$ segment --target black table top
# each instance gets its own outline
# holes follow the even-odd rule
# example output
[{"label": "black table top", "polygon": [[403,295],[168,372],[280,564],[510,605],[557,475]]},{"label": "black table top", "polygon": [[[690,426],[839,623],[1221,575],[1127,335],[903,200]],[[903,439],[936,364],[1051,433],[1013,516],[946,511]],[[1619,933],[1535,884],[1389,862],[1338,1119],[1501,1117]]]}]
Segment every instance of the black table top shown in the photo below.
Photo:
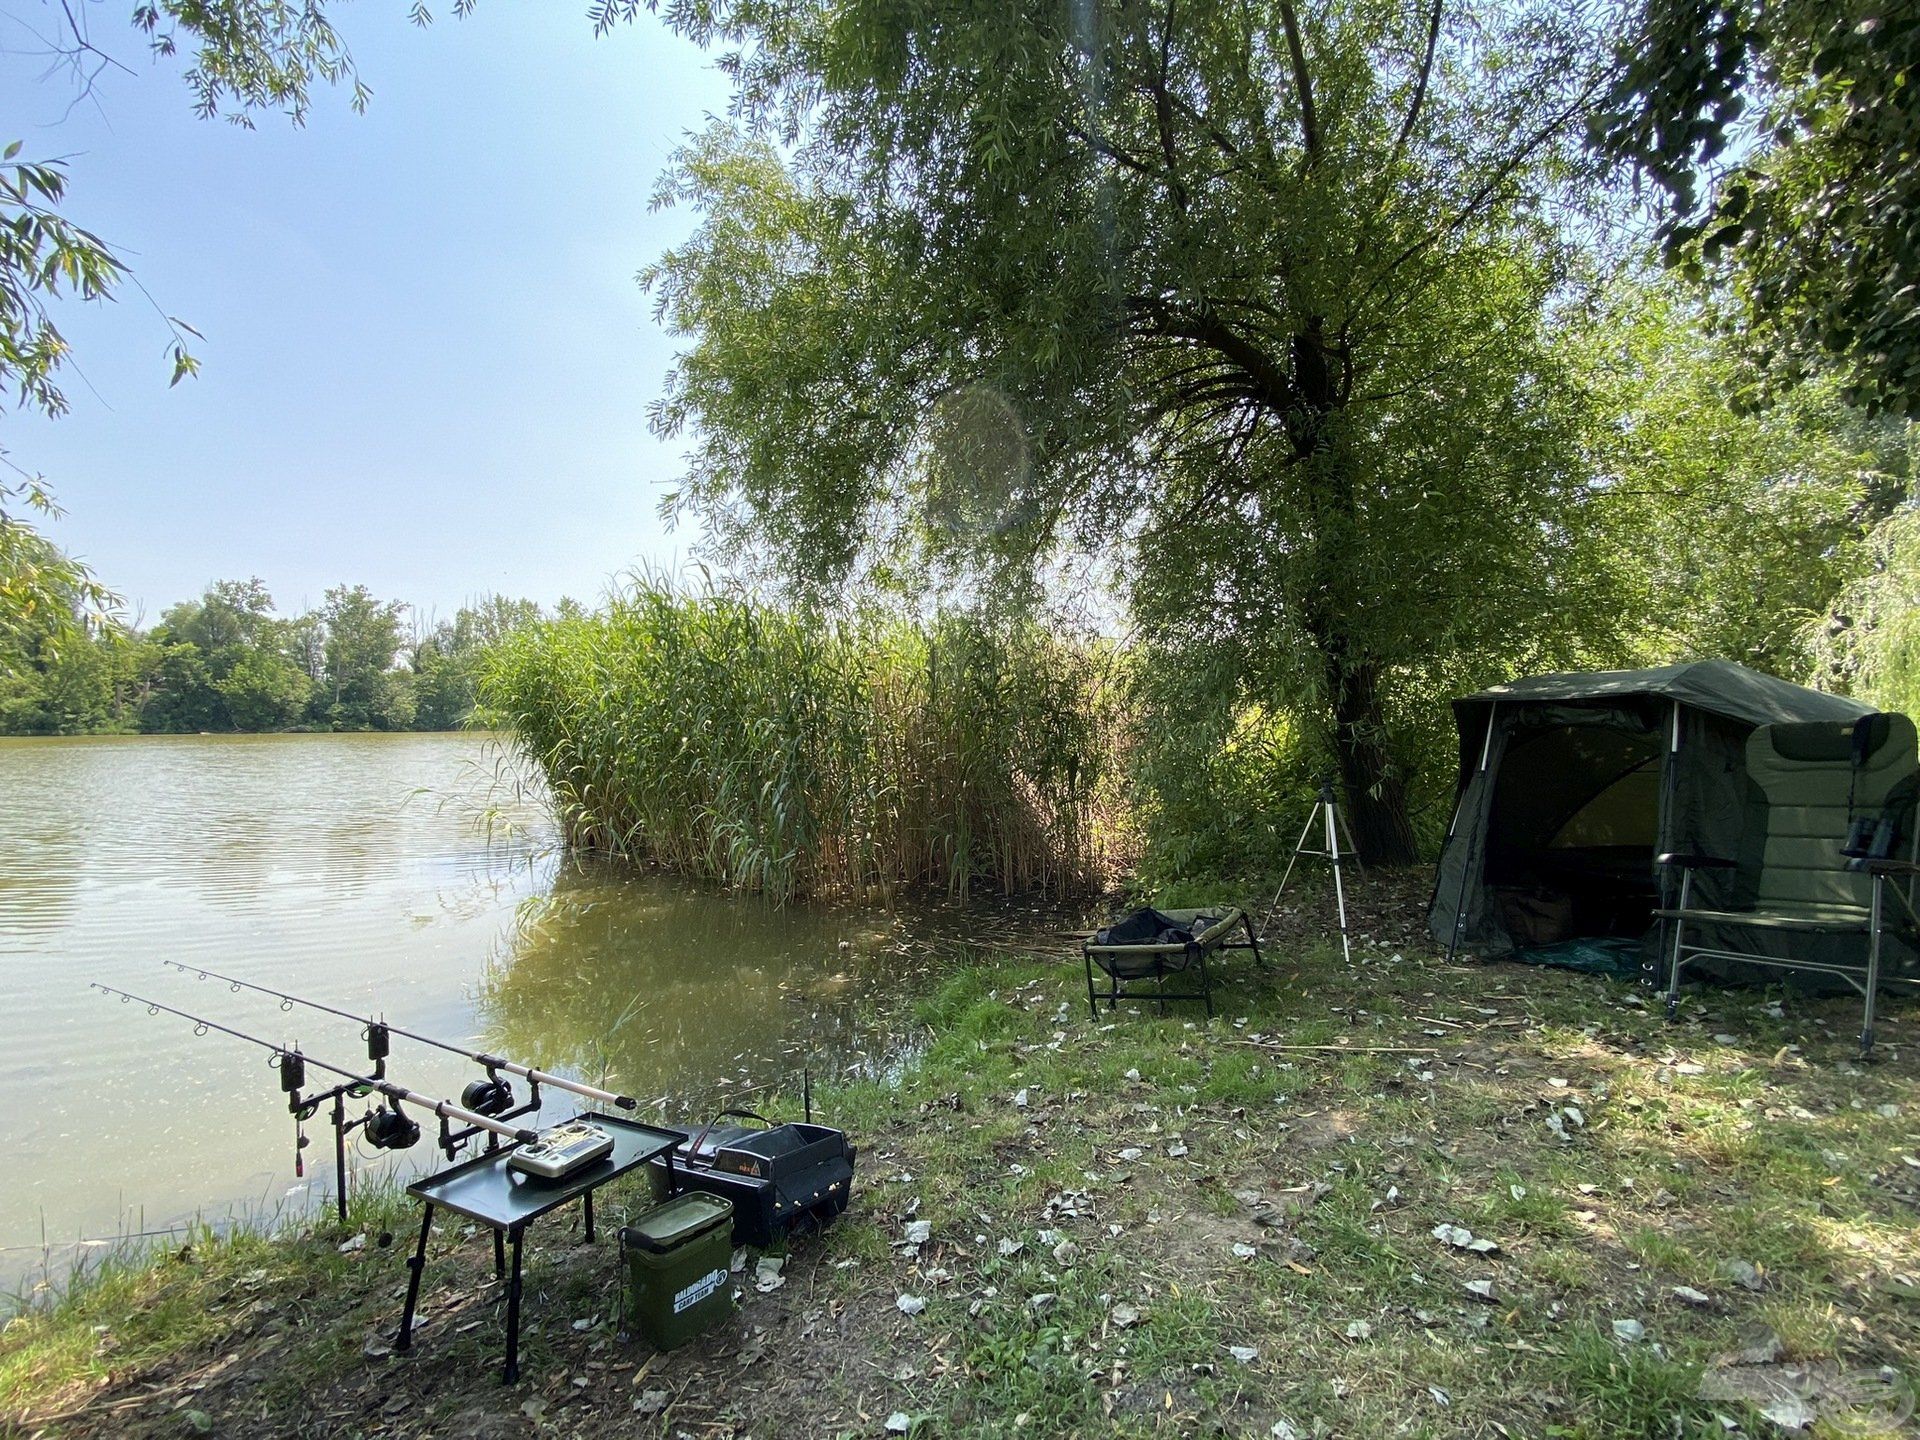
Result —
[{"label": "black table top", "polygon": [[500,1231],[513,1231],[669,1150],[687,1138],[684,1133],[604,1114],[583,1116],[613,1134],[615,1144],[611,1152],[597,1161],[558,1179],[546,1179],[508,1167],[511,1146],[475,1157],[409,1185],[407,1193],[427,1203],[447,1209]]}]

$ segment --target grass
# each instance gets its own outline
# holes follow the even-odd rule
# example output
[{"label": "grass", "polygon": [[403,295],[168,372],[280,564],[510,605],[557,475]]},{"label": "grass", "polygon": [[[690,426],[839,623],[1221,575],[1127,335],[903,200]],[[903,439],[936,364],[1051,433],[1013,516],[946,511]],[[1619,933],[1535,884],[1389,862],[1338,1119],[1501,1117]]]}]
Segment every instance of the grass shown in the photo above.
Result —
[{"label": "grass", "polygon": [[[894,1081],[853,1083],[824,1101],[863,1147],[853,1210],[825,1235],[797,1243],[780,1291],[746,1295],[737,1320],[679,1353],[657,1357],[616,1339],[610,1258],[535,1227],[524,1386],[509,1394],[491,1380],[499,1299],[483,1237],[443,1238],[428,1265],[423,1339],[405,1360],[365,1353],[398,1311],[401,1259],[375,1245],[343,1257],[334,1233],[210,1241],[188,1261],[120,1272],[0,1336],[0,1389],[19,1428],[77,1410],[51,1433],[185,1433],[187,1409],[234,1433],[877,1434],[896,1411],[919,1437],[1038,1435],[1549,1435],[1594,1440],[1765,1432],[1768,1424],[1740,1400],[1702,1398],[1702,1380],[1776,1373],[1722,1359],[1762,1342],[1827,1390],[1815,1436],[1903,1434],[1883,1403],[1835,1398],[1864,1376],[1920,1377],[1919,1064],[1912,1012],[1896,1012],[1875,1062],[1854,1062],[1849,1004],[1789,997],[1775,1019],[1757,994],[1700,992],[1671,1028],[1628,986],[1546,970],[1457,966],[1365,946],[1349,966],[1332,947],[1281,956],[1274,976],[1233,967],[1220,1019],[1127,1008],[1089,1024],[1077,957],[999,958],[955,973],[899,1019],[918,1056]],[[1432,1234],[1444,1222],[1497,1243],[1492,1255],[1456,1249]],[[386,1212],[355,1217],[356,1230],[402,1227]],[[931,1241],[908,1243],[908,1219],[929,1221]]]},{"label": "grass", "polygon": [[560,619],[517,631],[489,652],[480,686],[483,714],[510,729],[539,764],[570,839],[578,845],[778,898],[933,887],[963,898],[976,888],[1067,893],[1094,886],[1112,862],[1119,782],[1113,762],[1119,715],[1102,682],[1107,666],[1092,649],[1065,642],[1031,624],[998,626],[956,614],[923,625],[862,615],[830,619],[770,607],[730,592],[688,593],[640,580],[594,615]]}]

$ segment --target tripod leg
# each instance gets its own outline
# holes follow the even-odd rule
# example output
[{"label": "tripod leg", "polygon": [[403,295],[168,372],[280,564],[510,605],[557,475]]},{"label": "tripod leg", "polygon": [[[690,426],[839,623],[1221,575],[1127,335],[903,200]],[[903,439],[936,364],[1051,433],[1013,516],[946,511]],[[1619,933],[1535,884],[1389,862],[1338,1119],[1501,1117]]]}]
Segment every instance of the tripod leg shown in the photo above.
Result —
[{"label": "tripod leg", "polygon": [[1260,924],[1261,930],[1270,930],[1296,864],[1303,853],[1316,816],[1315,812],[1310,811],[1279,884]]},{"label": "tripod leg", "polygon": [[1356,868],[1364,872],[1364,864],[1359,860],[1356,846],[1342,810],[1335,803],[1334,812],[1339,829],[1345,840],[1347,857],[1351,859]]},{"label": "tripod leg", "polygon": [[1336,806],[1332,800],[1324,802],[1325,825],[1328,853],[1331,861],[1336,895],[1336,904],[1344,959],[1350,964],[1351,957],[1342,874],[1342,857],[1336,832]]}]

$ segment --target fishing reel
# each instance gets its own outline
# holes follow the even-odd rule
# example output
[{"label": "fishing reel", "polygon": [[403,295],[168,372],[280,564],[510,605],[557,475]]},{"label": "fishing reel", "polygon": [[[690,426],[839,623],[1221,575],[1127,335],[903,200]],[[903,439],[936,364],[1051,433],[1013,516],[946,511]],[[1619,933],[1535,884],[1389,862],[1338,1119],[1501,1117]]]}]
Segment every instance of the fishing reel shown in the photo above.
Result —
[{"label": "fishing reel", "polygon": [[504,1114],[514,1108],[515,1098],[510,1082],[490,1073],[485,1079],[472,1081],[462,1089],[460,1103],[462,1107],[481,1115],[490,1117]]},{"label": "fishing reel", "polygon": [[364,1132],[369,1144],[378,1149],[387,1150],[406,1150],[418,1143],[422,1134],[420,1126],[395,1103],[387,1107],[376,1108],[368,1112],[364,1124]]}]

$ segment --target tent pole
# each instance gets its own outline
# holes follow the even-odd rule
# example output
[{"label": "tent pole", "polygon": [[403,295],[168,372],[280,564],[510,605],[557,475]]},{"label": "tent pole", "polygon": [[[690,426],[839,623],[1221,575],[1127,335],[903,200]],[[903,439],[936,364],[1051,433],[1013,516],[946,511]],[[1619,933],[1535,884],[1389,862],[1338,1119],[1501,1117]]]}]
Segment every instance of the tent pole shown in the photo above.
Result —
[{"label": "tent pole", "polygon": [[[1665,794],[1665,820],[1655,848],[1656,853],[1679,851],[1682,847],[1675,841],[1674,830],[1677,814],[1678,770],[1676,760],[1681,741],[1681,705],[1676,699],[1671,706],[1669,747],[1663,770],[1662,783]],[[1658,867],[1659,872],[1656,877],[1661,908],[1668,908],[1671,876],[1665,867]],[[1659,922],[1657,953],[1663,955],[1667,953],[1666,931],[1669,926],[1675,926],[1675,940],[1679,938],[1678,922],[1663,918]],[[1684,898],[1687,877],[1683,875],[1682,893]]]},{"label": "tent pole", "polygon": [[[1470,834],[1467,843],[1467,853],[1463,860],[1461,879],[1456,902],[1456,912],[1446,956],[1448,964],[1454,960],[1458,950],[1464,915],[1464,903],[1472,870],[1473,844]],[[1483,740],[1477,774],[1484,776],[1488,768],[1492,738],[1497,717],[1498,701],[1490,702],[1487,726]],[[1465,798],[1464,793],[1456,807],[1456,822]]]}]

